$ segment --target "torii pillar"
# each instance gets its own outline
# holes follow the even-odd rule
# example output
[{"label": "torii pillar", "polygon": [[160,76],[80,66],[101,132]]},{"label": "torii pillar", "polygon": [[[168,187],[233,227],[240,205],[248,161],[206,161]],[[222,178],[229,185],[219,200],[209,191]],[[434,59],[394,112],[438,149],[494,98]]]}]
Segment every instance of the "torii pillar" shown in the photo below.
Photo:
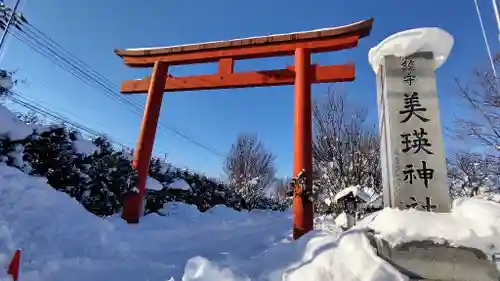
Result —
[{"label": "torii pillar", "polygon": [[[353,81],[355,77],[354,64],[350,64],[323,66],[311,64],[311,54],[334,51],[356,47],[360,38],[368,36],[371,30],[373,18],[349,25],[312,31],[209,43],[144,49],[115,50],[116,54],[121,57],[126,65],[133,67],[153,67],[152,76],[141,80],[127,80],[122,83],[121,92],[125,94],[147,93],[147,100],[133,163],[138,173],[138,194],[128,195],[124,202],[122,217],[129,223],[138,223],[142,208],[142,199],[145,193],[146,182],[161,105],[164,92],[203,90],[286,85],[294,85],[294,176],[304,169],[306,178],[306,190],[312,191],[312,119],[311,84]],[[295,65],[284,69],[247,72],[234,72],[234,61],[239,60],[283,56],[295,55]],[[293,234],[294,240],[313,229],[313,205],[309,198],[299,195],[298,189],[294,187],[294,207]],[[218,61],[218,74],[178,77],[173,77],[167,73],[170,65],[183,65]]]}]

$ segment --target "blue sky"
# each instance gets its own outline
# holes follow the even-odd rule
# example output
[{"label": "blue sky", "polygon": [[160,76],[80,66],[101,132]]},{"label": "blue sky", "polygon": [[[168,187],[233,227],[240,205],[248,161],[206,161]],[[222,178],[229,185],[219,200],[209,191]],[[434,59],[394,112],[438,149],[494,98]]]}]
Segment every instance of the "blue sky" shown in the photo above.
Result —
[{"label": "blue sky", "polygon": [[[445,126],[450,124],[459,108],[454,100],[455,87],[454,76],[466,77],[474,67],[488,65],[487,56],[474,6],[473,0],[448,1],[354,0],[272,0],[235,1],[223,0],[199,1],[187,0],[150,0],[143,3],[127,0],[85,1],[43,0],[22,0],[22,11],[32,24],[117,85],[123,80],[140,78],[150,74],[151,69],[128,69],[113,52],[114,48],[131,48],[175,45],[299,31],[343,25],[371,17],[375,18],[372,34],[361,40],[358,49],[312,56],[314,61],[324,64],[355,62],[357,79],[353,82],[342,84],[352,98],[361,101],[369,108],[372,120],[376,117],[376,95],[375,76],[367,61],[368,50],[389,35],[410,28],[434,26],[443,28],[455,37],[455,45],[448,60],[437,72],[442,120]],[[192,137],[222,153],[226,153],[240,131],[256,133],[268,148],[276,154],[279,176],[291,175],[293,163],[293,87],[281,87],[177,93],[165,95],[160,119],[163,123],[175,126]],[[17,87],[17,91],[43,105],[95,130],[105,132],[118,141],[134,147],[140,124],[140,116],[133,114],[122,105],[108,98],[101,92],[85,84],[13,38],[9,38],[7,51],[1,62],[2,68],[18,70],[18,76],[27,82]],[[191,143],[171,132],[158,129],[154,152],[158,155],[168,154],[167,159],[178,166],[185,167],[214,176],[220,176],[223,159]],[[281,68],[292,63],[292,57],[236,62],[236,71]],[[497,50],[499,45],[491,2],[487,0],[479,0],[492,49]],[[210,64],[172,68],[173,76],[215,72],[217,66]],[[314,85],[313,96],[318,97],[325,93],[327,85]],[[143,105],[145,96],[134,96],[129,98]],[[446,149],[455,148],[452,142],[445,140]]]}]

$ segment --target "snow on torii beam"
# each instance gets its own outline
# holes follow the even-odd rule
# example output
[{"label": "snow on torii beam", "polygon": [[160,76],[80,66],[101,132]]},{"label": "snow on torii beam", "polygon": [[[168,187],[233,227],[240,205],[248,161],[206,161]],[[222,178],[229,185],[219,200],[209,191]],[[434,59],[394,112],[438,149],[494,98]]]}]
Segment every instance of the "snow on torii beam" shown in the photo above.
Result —
[{"label": "snow on torii beam", "polygon": [[[139,194],[129,196],[124,202],[123,218],[129,222],[138,222],[141,211],[141,199],[144,194],[148,170],[163,94],[165,92],[253,87],[264,86],[295,85],[294,120],[294,176],[302,170],[306,171],[307,189],[312,189],[312,144],[311,83],[319,83],[352,81],[355,77],[354,64],[325,66],[311,65],[311,54],[316,53],[334,51],[356,47],[360,38],[368,36],[371,30],[373,18],[344,26],[303,32],[206,43],[157,48],[115,50],[116,54],[121,57],[126,65],[133,67],[153,67],[152,76],[141,80],[123,80],[120,91],[125,94],[148,93],[145,110],[133,163],[138,173],[138,184]],[[234,72],[234,61],[239,60],[282,56],[295,55],[295,65],[284,69],[247,72]],[[294,239],[313,229],[313,210],[311,201],[300,196],[294,196]],[[174,77],[168,74],[168,65],[183,65],[208,62],[218,62],[218,73],[209,75]]]}]

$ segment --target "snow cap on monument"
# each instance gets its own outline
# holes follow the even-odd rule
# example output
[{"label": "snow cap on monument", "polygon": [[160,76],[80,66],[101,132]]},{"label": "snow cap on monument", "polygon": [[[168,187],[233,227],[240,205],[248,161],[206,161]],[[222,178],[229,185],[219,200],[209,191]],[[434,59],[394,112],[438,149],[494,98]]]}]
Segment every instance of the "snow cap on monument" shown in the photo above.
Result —
[{"label": "snow cap on monument", "polygon": [[375,47],[371,48],[368,54],[368,59],[375,73],[377,73],[381,60],[384,56],[392,55],[398,57],[407,57],[417,52],[430,51],[434,54],[435,69],[439,68],[446,60],[454,44],[454,39],[452,35],[440,28],[434,27],[428,27],[426,28],[419,28],[407,30],[393,34],[385,39]]}]

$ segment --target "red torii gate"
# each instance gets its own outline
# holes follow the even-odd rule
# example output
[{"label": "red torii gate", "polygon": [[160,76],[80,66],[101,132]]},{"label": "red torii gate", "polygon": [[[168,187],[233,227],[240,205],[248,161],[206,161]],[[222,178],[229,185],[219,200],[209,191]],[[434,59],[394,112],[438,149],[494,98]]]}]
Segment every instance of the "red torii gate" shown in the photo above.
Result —
[{"label": "red torii gate", "polygon": [[[131,67],[153,67],[152,76],[141,80],[124,80],[120,90],[122,94],[148,93],[138,141],[134,156],[133,165],[138,173],[138,194],[129,195],[125,198],[122,216],[128,223],[138,223],[141,211],[152,150],[164,91],[165,92],[238,88],[263,86],[294,85],[294,176],[305,170],[306,190],[312,190],[312,134],[311,83],[319,83],[353,81],[355,77],[355,69],[353,64],[323,66],[311,64],[311,53],[334,51],[356,47],[360,38],[368,36],[371,30],[373,18],[344,26],[305,32],[242,39],[167,47],[142,49],[115,50],[116,54],[122,58],[124,63]],[[295,55],[295,65],[284,69],[248,72],[233,72],[234,60],[262,58]],[[313,229],[313,204],[305,197],[296,195],[300,193],[296,185],[294,190],[293,213],[293,233],[294,239]],[[173,65],[183,65],[209,62],[218,62],[218,74],[181,77],[173,77],[168,74],[168,66]]]}]

